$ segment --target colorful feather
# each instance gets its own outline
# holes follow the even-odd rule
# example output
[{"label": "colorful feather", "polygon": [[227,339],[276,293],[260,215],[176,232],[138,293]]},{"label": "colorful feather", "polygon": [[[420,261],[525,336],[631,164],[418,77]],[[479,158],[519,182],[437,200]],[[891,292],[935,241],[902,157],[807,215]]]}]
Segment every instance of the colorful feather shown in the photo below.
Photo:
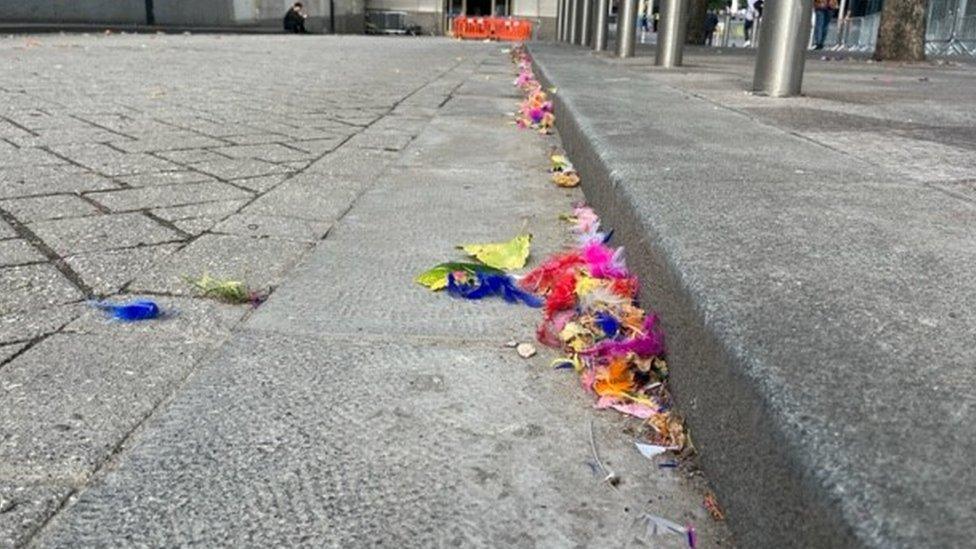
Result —
[{"label": "colorful feather", "polygon": [[645,317],[643,328],[643,333],[633,338],[621,341],[605,340],[590,348],[582,351],[582,355],[597,357],[610,357],[625,356],[631,352],[640,357],[647,358],[663,355],[665,350],[663,333],[656,326],[656,316],[652,314]]},{"label": "colorful feather", "polygon": [[542,307],[542,300],[534,295],[519,289],[510,275],[479,272],[473,276],[455,272],[448,275],[447,291],[452,295],[473,300],[493,296],[501,297],[511,304],[521,302],[531,307]]},{"label": "colorful feather", "polygon": [[133,322],[158,318],[161,314],[161,309],[154,301],[148,300],[137,300],[124,303],[94,302],[92,305],[108,313],[113,319],[125,322]]}]

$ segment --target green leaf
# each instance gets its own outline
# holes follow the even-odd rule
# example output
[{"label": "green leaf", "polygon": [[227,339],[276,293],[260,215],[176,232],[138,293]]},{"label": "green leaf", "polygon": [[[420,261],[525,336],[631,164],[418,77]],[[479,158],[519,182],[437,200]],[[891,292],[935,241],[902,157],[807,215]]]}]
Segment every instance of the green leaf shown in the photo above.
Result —
[{"label": "green leaf", "polygon": [[489,267],[505,270],[513,270],[523,268],[530,253],[531,233],[517,236],[508,242],[483,244],[470,244],[458,246],[463,250]]},{"label": "green leaf", "polygon": [[440,290],[446,287],[448,282],[448,274],[453,272],[462,271],[471,274],[478,272],[497,273],[502,272],[497,269],[474,263],[454,262],[446,262],[438,265],[416,276],[414,281],[434,291]]},{"label": "green leaf", "polygon": [[252,298],[252,293],[243,282],[229,279],[219,279],[211,277],[208,273],[197,279],[185,277],[187,281],[194,286],[206,297],[215,298],[222,301],[230,303],[248,303]]}]

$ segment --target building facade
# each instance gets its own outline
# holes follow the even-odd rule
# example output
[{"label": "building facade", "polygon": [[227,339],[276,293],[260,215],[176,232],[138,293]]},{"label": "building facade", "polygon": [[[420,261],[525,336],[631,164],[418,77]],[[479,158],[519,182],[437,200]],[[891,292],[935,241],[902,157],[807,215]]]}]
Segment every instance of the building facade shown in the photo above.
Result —
[{"label": "building facade", "polygon": [[[151,24],[171,26],[225,27],[230,26],[253,27],[280,27],[282,17],[295,0],[0,0],[0,23],[75,23],[133,25]],[[363,33],[369,14],[395,13],[409,26],[417,26],[422,34],[443,34],[449,30],[449,18],[459,14],[478,15],[508,15],[532,19],[540,28],[539,38],[551,37],[554,33],[556,0],[302,0],[309,15],[308,27],[311,32]]]}]

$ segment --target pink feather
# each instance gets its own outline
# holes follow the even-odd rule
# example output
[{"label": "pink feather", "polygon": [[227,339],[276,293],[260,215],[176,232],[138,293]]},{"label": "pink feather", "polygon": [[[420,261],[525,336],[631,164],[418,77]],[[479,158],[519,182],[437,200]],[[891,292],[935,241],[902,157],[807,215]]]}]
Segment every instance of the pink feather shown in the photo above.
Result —
[{"label": "pink feather", "polygon": [[637,337],[621,341],[611,340],[605,340],[592,347],[581,352],[582,355],[600,357],[625,355],[632,352],[641,357],[646,358],[663,355],[665,350],[663,333],[655,325],[657,320],[655,315],[649,315],[644,319],[643,333]]},{"label": "pink feather", "polygon": [[624,278],[628,276],[623,257],[623,248],[613,249],[600,242],[590,242],[582,248],[582,255],[587,265],[590,275],[597,278]]}]

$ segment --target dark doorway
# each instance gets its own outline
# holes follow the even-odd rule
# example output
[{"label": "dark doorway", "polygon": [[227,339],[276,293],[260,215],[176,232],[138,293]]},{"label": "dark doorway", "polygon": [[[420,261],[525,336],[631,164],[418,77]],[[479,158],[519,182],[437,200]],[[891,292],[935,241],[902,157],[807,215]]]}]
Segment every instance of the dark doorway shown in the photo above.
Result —
[{"label": "dark doorway", "polygon": [[473,16],[487,16],[491,15],[491,0],[467,0],[467,11],[466,15]]}]

